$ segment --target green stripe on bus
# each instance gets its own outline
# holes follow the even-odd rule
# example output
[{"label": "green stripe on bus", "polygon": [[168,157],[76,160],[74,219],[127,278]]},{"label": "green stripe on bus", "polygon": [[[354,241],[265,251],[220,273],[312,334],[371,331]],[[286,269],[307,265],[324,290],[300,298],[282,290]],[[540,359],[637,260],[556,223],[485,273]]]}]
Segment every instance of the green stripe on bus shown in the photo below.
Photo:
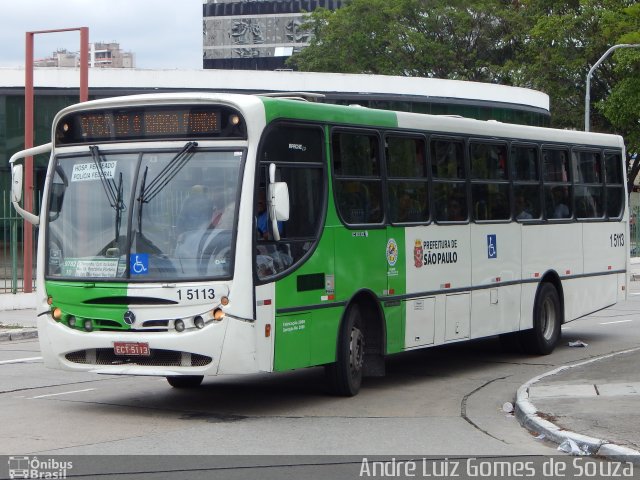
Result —
[{"label": "green stripe on bus", "polygon": [[276,99],[265,97],[261,97],[265,107],[267,123],[280,118],[287,119],[299,119],[309,121],[319,121],[325,123],[358,125],[395,128],[398,124],[396,113],[391,111],[375,110],[367,108],[332,105],[300,101],[296,100]]},{"label": "green stripe on bus", "polygon": [[128,310],[128,304],[120,302],[127,302],[128,283],[110,283],[47,281],[45,284],[47,295],[52,298],[52,307],[61,308],[63,315],[62,321],[66,323],[70,315],[76,317],[78,328],[82,326],[84,320],[89,319],[93,320],[94,329],[99,330],[101,326],[95,321],[104,320],[109,321],[109,328],[121,328],[125,330],[131,329],[123,320],[124,313]]}]

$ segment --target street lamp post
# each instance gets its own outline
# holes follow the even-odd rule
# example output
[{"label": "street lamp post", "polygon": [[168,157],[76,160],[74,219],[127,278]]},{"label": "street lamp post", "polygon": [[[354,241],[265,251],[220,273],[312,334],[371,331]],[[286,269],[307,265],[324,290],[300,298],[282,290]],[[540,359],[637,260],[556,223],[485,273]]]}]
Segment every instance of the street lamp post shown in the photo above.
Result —
[{"label": "street lamp post", "polygon": [[607,50],[593,66],[592,66],[587,75],[586,82],[585,107],[585,132],[590,132],[590,83],[591,77],[596,68],[615,50],[621,48],[635,48],[640,47],[640,44],[619,44],[613,46]]}]

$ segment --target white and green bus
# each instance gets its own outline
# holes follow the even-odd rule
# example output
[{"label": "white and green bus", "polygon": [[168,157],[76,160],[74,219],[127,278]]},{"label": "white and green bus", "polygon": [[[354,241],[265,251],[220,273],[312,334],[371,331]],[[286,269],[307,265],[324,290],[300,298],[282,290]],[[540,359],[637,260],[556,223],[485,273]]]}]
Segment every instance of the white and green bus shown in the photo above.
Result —
[{"label": "white and green bus", "polygon": [[[628,217],[623,142],[619,136],[548,129],[453,117],[387,111],[251,95],[176,93],[102,99],[65,108],[54,119],[51,143],[13,155],[13,205],[29,221],[40,226],[37,260],[38,324],[41,349],[47,366],[96,373],[165,376],[173,387],[197,387],[205,376],[280,371],[324,365],[333,390],[340,395],[356,395],[365,376],[383,376],[386,355],[495,335],[520,344],[530,354],[549,354],[558,342],[561,325],[625,299],[628,267]],[[44,152],[51,153],[40,215],[22,210],[22,157]]]}]

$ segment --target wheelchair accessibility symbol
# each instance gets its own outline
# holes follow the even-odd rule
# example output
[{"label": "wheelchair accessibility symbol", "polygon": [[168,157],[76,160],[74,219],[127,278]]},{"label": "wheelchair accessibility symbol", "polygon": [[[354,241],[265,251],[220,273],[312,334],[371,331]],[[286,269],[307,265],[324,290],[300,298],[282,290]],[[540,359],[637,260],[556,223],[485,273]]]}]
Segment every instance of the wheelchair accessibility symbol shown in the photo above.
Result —
[{"label": "wheelchair accessibility symbol", "polygon": [[497,243],[496,234],[489,234],[491,235],[487,235],[487,249],[488,257],[489,259],[496,258],[497,258]]},{"label": "wheelchair accessibility symbol", "polygon": [[131,254],[130,261],[130,271],[131,275],[144,275],[148,273],[148,269],[149,261],[148,254]]}]

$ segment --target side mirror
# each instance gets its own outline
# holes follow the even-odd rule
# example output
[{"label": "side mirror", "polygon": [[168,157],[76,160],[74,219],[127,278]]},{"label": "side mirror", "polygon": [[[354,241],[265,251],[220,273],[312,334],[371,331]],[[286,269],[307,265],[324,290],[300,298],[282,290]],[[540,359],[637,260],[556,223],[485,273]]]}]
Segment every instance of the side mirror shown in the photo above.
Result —
[{"label": "side mirror", "polygon": [[275,241],[280,240],[280,234],[278,226],[278,222],[289,220],[290,204],[287,182],[275,182],[275,174],[276,166],[272,163],[269,167],[269,178],[270,182],[268,196],[269,217],[271,221],[272,234]]},{"label": "side mirror", "polygon": [[39,216],[25,210],[19,205],[22,199],[23,183],[23,165],[15,163],[19,159],[27,157],[51,152],[52,148],[52,143],[48,143],[43,145],[18,152],[11,156],[10,160],[12,176],[11,197],[13,206],[17,213],[30,223],[38,227],[40,220]]},{"label": "side mirror", "polygon": [[20,165],[12,165],[12,177],[11,198],[12,202],[17,203],[21,202],[22,198],[23,184],[23,165],[19,164]]}]

